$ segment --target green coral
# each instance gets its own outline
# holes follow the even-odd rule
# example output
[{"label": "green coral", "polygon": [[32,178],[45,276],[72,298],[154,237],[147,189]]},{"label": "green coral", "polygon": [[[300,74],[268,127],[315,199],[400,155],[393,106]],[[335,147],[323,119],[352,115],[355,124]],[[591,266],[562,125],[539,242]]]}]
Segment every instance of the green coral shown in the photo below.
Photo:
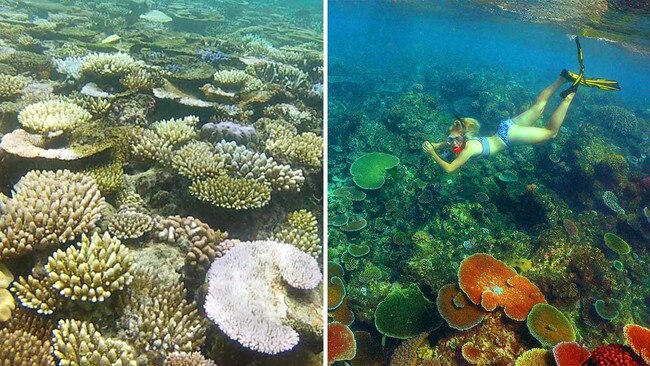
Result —
[{"label": "green coral", "polygon": [[414,337],[422,333],[431,331],[440,325],[440,318],[434,303],[433,303],[426,298],[417,285],[413,284],[405,288],[396,288],[378,305],[375,314],[375,325],[378,331],[385,336],[402,339],[406,339]]},{"label": "green coral", "polygon": [[396,156],[383,153],[375,152],[373,153],[365,154],[354,161],[350,168],[350,173],[353,177],[354,182],[361,188],[368,189],[377,189],[384,185],[385,179],[385,171],[398,165],[401,161]]}]

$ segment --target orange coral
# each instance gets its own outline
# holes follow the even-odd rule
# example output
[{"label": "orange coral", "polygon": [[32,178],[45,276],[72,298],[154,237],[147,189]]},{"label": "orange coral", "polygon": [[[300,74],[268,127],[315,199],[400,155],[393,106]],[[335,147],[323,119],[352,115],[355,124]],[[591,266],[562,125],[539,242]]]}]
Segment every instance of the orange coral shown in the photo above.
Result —
[{"label": "orange coral", "polygon": [[459,330],[465,330],[470,329],[480,323],[485,316],[486,312],[479,307],[471,303],[463,293],[459,290],[455,284],[444,285],[439,291],[437,298],[437,307],[440,314],[446,321],[450,327]]},{"label": "orange coral", "polygon": [[464,359],[469,363],[473,365],[486,364],[486,362],[484,359],[483,353],[479,347],[470,342],[464,344],[461,349],[461,353]]},{"label": "orange coral", "polygon": [[328,301],[328,310],[333,310],[337,308],[342,304],[343,300],[346,295],[345,285],[342,279],[338,277],[331,277],[329,281],[330,285],[327,287]]},{"label": "orange coral", "polygon": [[356,356],[356,342],[353,334],[349,327],[341,323],[335,322],[328,324],[327,335],[328,333],[328,364],[330,365],[337,361],[350,360]]},{"label": "orange coral", "polygon": [[499,306],[504,308],[505,314],[513,320],[524,321],[534,305],[538,303],[546,303],[544,296],[536,285],[525,277],[518,275],[515,270],[488,254],[478,252],[462,261],[458,273],[460,289],[476,304],[481,304],[485,310],[492,311]]},{"label": "orange coral", "polygon": [[355,321],[355,316],[353,312],[349,309],[347,304],[348,302],[349,296],[346,296],[343,300],[340,306],[334,310],[329,312],[329,316],[330,315],[334,321],[342,323],[347,325],[351,325]]},{"label": "orange coral", "polygon": [[634,352],[642,358],[646,363],[650,364],[650,329],[634,324],[627,324],[624,328],[624,333],[626,340],[626,342]]}]

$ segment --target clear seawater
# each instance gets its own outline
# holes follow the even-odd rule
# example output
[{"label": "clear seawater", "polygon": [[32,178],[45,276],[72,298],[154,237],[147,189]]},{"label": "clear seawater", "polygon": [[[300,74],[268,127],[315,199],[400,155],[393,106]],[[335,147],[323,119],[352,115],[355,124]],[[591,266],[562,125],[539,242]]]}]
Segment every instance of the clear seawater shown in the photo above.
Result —
[{"label": "clear seawater", "polygon": [[[647,5],[642,2],[609,2],[609,10],[596,16],[556,21],[567,13],[550,13],[579,5],[566,1],[543,2],[535,1],[418,2],[414,1],[330,1],[328,17],[328,114],[329,262],[342,276],[347,300],[330,312],[330,319],[349,324],[366,351],[372,349],[374,364],[388,364],[392,356],[410,364],[467,365],[472,355],[461,355],[462,346],[483,348],[478,365],[513,365],[516,358],[530,348],[552,349],[528,330],[525,318],[513,322],[500,305],[472,330],[460,331],[439,318],[435,302],[445,284],[468,285],[459,278],[459,269],[482,264],[471,261],[479,253],[489,254],[535,284],[548,303],[565,315],[577,334],[563,340],[575,340],[592,351],[606,344],[625,343],[624,325],[634,323],[648,327],[650,285],[649,263],[650,145],[650,61]],[[499,122],[518,115],[533,104],[538,93],[558,77],[562,69],[578,71],[575,35],[580,35],[586,76],[618,80],[622,91],[606,91],[580,86],[557,138],[534,146],[516,146],[488,159],[472,159],[453,174],[447,174],[421,149],[424,141],[444,142],[456,114],[477,119],[482,124],[478,136],[494,135]],[[384,182],[368,190],[353,177],[352,163],[374,151],[398,157],[400,163],[384,172]],[[549,100],[537,126],[547,124],[567,84]],[[607,233],[615,234],[632,247],[629,253],[617,254]],[[455,155],[443,148],[438,153],[449,162]],[[622,4],[636,4],[638,11],[625,8]]]}]

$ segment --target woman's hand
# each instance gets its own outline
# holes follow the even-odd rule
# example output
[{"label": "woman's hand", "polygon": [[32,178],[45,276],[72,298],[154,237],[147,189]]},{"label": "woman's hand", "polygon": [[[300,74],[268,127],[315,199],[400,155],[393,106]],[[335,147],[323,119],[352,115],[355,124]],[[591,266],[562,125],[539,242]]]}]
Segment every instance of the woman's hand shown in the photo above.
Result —
[{"label": "woman's hand", "polygon": [[429,142],[430,141],[425,141],[422,145],[423,150],[425,151],[431,155],[435,154],[435,150],[437,146],[436,146],[437,144]]}]

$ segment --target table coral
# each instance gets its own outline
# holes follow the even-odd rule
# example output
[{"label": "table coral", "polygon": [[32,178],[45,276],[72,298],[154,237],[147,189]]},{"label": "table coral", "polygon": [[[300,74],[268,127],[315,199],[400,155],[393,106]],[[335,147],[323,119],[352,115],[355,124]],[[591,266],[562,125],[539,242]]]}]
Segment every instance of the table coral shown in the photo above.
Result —
[{"label": "table coral", "polygon": [[436,302],[438,310],[449,326],[457,330],[465,330],[470,329],[480,323],[484,319],[486,312],[482,308],[471,303],[463,293],[459,290],[455,284],[444,285],[439,291]]},{"label": "table coral", "polygon": [[330,365],[337,361],[351,360],[355,357],[357,350],[356,340],[352,331],[344,324],[335,322],[328,324],[328,364]]},{"label": "table coral", "polygon": [[624,328],[624,334],[626,339],[626,343],[647,363],[650,363],[650,329],[634,324],[627,324]]},{"label": "table coral", "polygon": [[558,366],[563,366],[582,365],[588,360],[591,355],[591,353],[587,348],[582,346],[575,342],[560,342],[553,347],[552,351],[555,361]]},{"label": "table coral", "polygon": [[563,313],[553,306],[548,304],[540,303],[532,307],[527,319],[527,326],[531,334],[544,346],[554,346],[561,342],[572,342],[576,340],[576,333],[573,325]]},{"label": "table coral", "polygon": [[424,295],[417,285],[413,284],[405,288],[395,288],[377,307],[375,311],[375,326],[380,333],[388,337],[403,339],[408,339],[426,331],[430,331],[436,328],[441,324],[439,316],[433,304]]},{"label": "table coral", "polygon": [[205,310],[209,318],[216,323],[223,332],[246,347],[263,353],[274,354],[291,349],[299,342],[298,332],[283,323],[287,320],[288,310],[284,300],[289,294],[288,287],[303,290],[313,289],[320,283],[322,275],[314,258],[291,245],[272,241],[237,242],[223,257],[215,259],[207,274],[208,290],[205,305]]}]

